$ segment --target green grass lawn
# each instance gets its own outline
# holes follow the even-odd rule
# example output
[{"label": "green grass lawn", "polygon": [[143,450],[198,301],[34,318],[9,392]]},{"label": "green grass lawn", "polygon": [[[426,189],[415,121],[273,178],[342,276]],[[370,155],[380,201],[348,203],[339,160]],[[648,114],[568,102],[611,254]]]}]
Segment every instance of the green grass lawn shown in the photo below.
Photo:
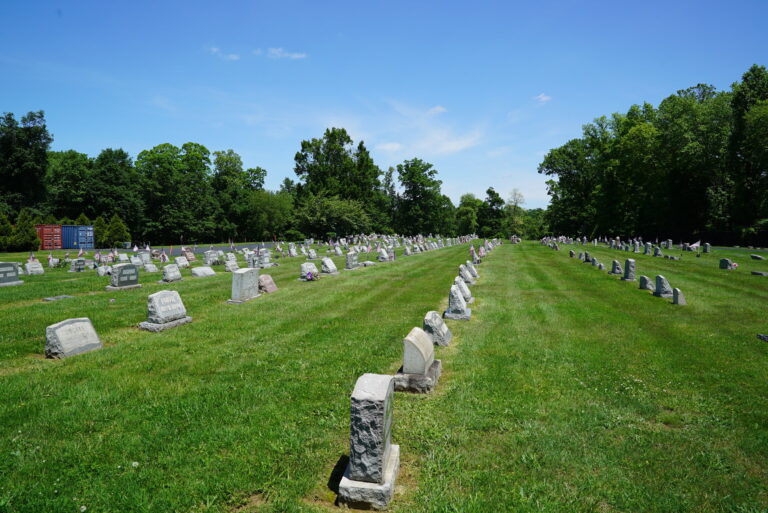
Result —
[{"label": "green grass lawn", "polygon": [[[431,309],[443,311],[457,265],[467,259],[467,244],[403,258],[371,268],[343,272],[343,258],[333,257],[342,274],[312,283],[297,282],[300,258],[280,260],[280,267],[268,270],[281,290],[240,305],[228,305],[232,276],[223,272],[212,278],[192,278],[184,271],[184,282],[158,285],[159,274],[142,274],[143,289],[105,292],[108,278],[46,269],[46,275],[23,277],[25,285],[0,289],[0,512],[131,512],[217,512],[324,511],[334,509],[329,481],[333,468],[348,451],[349,395],[358,376],[364,372],[394,373],[401,363],[403,337]],[[745,252],[720,251],[698,258],[687,252],[679,262],[584,246],[610,268],[611,259],[637,258],[637,276],[662,274],[685,293],[690,306],[678,307],[568,256],[569,245],[556,252],[534,243],[500,246],[480,265],[471,322],[448,322],[455,335],[451,347],[436,350],[445,370],[436,391],[428,396],[396,394],[393,442],[401,445],[401,473],[391,510],[404,512],[587,511],[657,512],[710,511],[757,512],[768,511],[768,344],[755,339],[756,332],[767,332],[768,278],[749,275],[749,270],[768,270],[768,262],[752,262]],[[42,360],[45,326],[69,317],[90,316],[105,346],[102,350],[60,361]],[[133,327],[146,318],[146,295],[161,289],[177,289],[195,322],[157,335]],[[722,255],[742,264],[736,272],[716,269]],[[41,297],[62,294],[76,297],[44,304]]]}]

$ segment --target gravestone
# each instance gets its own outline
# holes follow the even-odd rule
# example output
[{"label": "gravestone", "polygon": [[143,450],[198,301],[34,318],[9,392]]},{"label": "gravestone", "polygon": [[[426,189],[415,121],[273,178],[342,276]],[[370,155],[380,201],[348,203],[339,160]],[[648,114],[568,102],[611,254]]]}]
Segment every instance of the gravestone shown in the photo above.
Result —
[{"label": "gravestone", "polygon": [[475,279],[472,277],[464,264],[459,265],[459,277],[467,284],[475,284]]},{"label": "gravestone", "polygon": [[750,258],[753,260],[764,260],[766,259],[762,256],[757,254],[750,254]]},{"label": "gravestone", "polygon": [[324,274],[335,275],[339,274],[334,262],[328,257],[323,257],[321,261],[321,272]]},{"label": "gravestone", "polygon": [[55,296],[43,298],[43,301],[50,302],[61,300],[62,299],[71,298],[74,296],[66,295],[58,295],[60,296]]},{"label": "gravestone", "polygon": [[268,250],[262,250],[259,256],[259,267],[266,269],[266,268],[275,267],[279,264],[271,262],[271,252]]},{"label": "gravestone", "polygon": [[636,263],[634,259],[625,259],[624,274],[622,278],[623,281],[635,281],[636,274],[635,269]]},{"label": "gravestone", "polygon": [[113,266],[111,274],[111,284],[105,288],[109,291],[124,290],[136,288],[140,288],[138,267],[136,265],[128,263],[129,264],[118,264]]},{"label": "gravestone", "polygon": [[584,254],[584,262],[587,263],[591,263],[592,259],[592,258],[589,253],[585,251]]},{"label": "gravestone", "polygon": [[408,246],[406,245],[403,252],[403,256],[410,256],[412,253],[410,246]]},{"label": "gravestone", "polygon": [[216,265],[220,264],[218,252],[213,250],[209,250],[204,252],[203,257],[203,261],[205,265],[209,266]]},{"label": "gravestone", "polygon": [[306,262],[301,264],[300,269],[300,281],[308,281],[316,279],[319,275],[318,271],[314,263],[310,262]]},{"label": "gravestone", "polygon": [[358,254],[352,251],[346,254],[346,263],[345,267],[347,270],[351,270],[359,268],[360,264],[358,262]]},{"label": "gravestone", "polygon": [[569,256],[570,258],[574,258],[576,255],[574,251],[575,250],[569,250]]},{"label": "gravestone", "polygon": [[197,267],[191,268],[191,275],[194,277],[208,277],[213,276],[217,273],[210,267],[206,266]]},{"label": "gravestone", "polygon": [[46,358],[59,359],[84,353],[102,348],[102,344],[89,318],[73,318],[51,325],[46,328],[46,337],[45,354]]},{"label": "gravestone", "polygon": [[186,309],[177,291],[169,290],[164,290],[152,294],[148,296],[148,320],[139,324],[139,328],[147,331],[156,332],[165,330],[191,322],[192,318],[187,315]]},{"label": "gravestone", "polygon": [[707,254],[711,253],[711,246],[709,243],[705,243],[703,246],[703,253]]},{"label": "gravestone", "polygon": [[49,265],[49,268],[54,268],[58,267],[59,263],[60,263],[60,259],[56,258],[50,258],[48,261]]},{"label": "gravestone", "polygon": [[448,308],[444,313],[442,317],[455,320],[470,320],[471,316],[471,309],[468,308],[460,291],[457,286],[453,285],[450,290]]},{"label": "gravestone", "polygon": [[144,263],[140,257],[136,256],[131,256],[130,259],[130,263],[134,265],[138,268],[142,268],[144,264]]},{"label": "gravestone", "polygon": [[277,291],[278,289],[274,281],[270,275],[263,274],[259,276],[259,291],[265,293],[272,293]]},{"label": "gravestone", "polygon": [[414,327],[404,339],[404,350],[403,365],[395,376],[395,391],[408,391],[418,393],[430,393],[437,384],[441,373],[441,360],[434,360],[434,345],[431,338],[420,328]]},{"label": "gravestone", "polygon": [[674,288],[673,291],[673,304],[680,305],[687,305],[687,303],[683,294],[679,288]]},{"label": "gravestone", "polygon": [[605,268],[604,264],[600,263],[598,263],[598,267],[597,265],[599,271],[601,271],[605,270]]},{"label": "gravestone", "polygon": [[297,251],[296,251],[295,247],[289,247],[288,252],[288,256],[291,257],[297,257],[298,255]]},{"label": "gravestone", "polygon": [[196,257],[194,253],[189,250],[187,250],[182,253],[188,262],[194,262],[196,261]]},{"label": "gravestone", "polygon": [[719,269],[724,269],[728,270],[733,269],[733,263],[730,259],[726,258],[722,258],[719,262]]},{"label": "gravestone", "polygon": [[77,258],[77,259],[72,260],[71,259],[69,272],[84,272],[85,270],[85,260],[81,258]]},{"label": "gravestone", "polygon": [[661,275],[656,275],[656,286],[653,295],[657,297],[667,298],[671,298],[673,295],[673,291],[667,279]]},{"label": "gravestone", "polygon": [[385,262],[389,261],[389,256],[385,249],[383,248],[379,248],[378,253],[377,260],[380,262]]},{"label": "gravestone", "polygon": [[357,381],[351,397],[350,418],[350,456],[348,465],[339,484],[339,502],[354,507],[362,506],[368,508],[385,509],[391,501],[399,468],[399,446],[391,444],[391,433],[393,421],[394,378],[390,375],[364,374]]},{"label": "gravestone", "polygon": [[227,260],[224,265],[225,272],[233,272],[238,271],[239,267],[236,261],[232,260]]},{"label": "gravestone", "polygon": [[639,289],[644,290],[648,290],[654,293],[655,289],[655,288],[653,284],[649,278],[647,276],[641,275],[639,279]]},{"label": "gravestone", "polygon": [[127,254],[123,253],[118,253],[118,261],[121,263],[130,263],[130,260]]},{"label": "gravestone", "polygon": [[103,265],[98,267],[97,266],[96,273],[97,271],[97,276],[101,277],[111,275],[111,267],[109,266]]},{"label": "gravestone", "polygon": [[467,304],[470,304],[475,301],[468,287],[460,277],[456,277],[454,280],[454,285],[458,287],[460,292],[461,292],[462,296]]},{"label": "gravestone", "polygon": [[578,259],[582,261],[584,261],[584,253],[582,252],[580,252],[578,256]]},{"label": "gravestone", "polygon": [[620,263],[616,260],[612,260],[612,267],[608,274],[613,275],[622,275],[623,273]]},{"label": "gravestone", "polygon": [[144,265],[144,271],[148,273],[153,273],[158,272],[158,268],[157,267],[154,263],[147,263],[145,264]]},{"label": "gravestone", "polygon": [[175,262],[179,269],[189,268],[189,262],[186,257],[182,256],[178,256],[180,257],[175,257]]},{"label": "gravestone", "polygon": [[27,275],[40,275],[44,274],[44,269],[42,265],[39,261],[29,262],[25,263],[25,269]]},{"label": "gravestone", "polygon": [[430,337],[435,345],[444,346],[448,346],[452,338],[452,333],[438,312],[434,311],[429,311],[425,316],[423,322],[423,329]]},{"label": "gravestone", "polygon": [[19,280],[19,271],[18,264],[14,262],[0,262],[0,287],[23,285],[24,281]]},{"label": "gravestone", "polygon": [[163,267],[163,277],[161,283],[165,282],[166,283],[174,282],[182,280],[182,276],[179,268],[177,264],[169,264]]},{"label": "gravestone", "polygon": [[334,251],[336,256],[343,256],[343,254],[342,250],[340,246],[335,246]]},{"label": "gravestone", "polygon": [[753,275],[760,276],[768,276],[768,272],[762,271],[751,271],[752,276]]},{"label": "gravestone", "polygon": [[474,265],[471,261],[467,260],[465,265],[470,274],[473,278],[478,279],[479,275]]},{"label": "gravestone", "polygon": [[151,253],[147,251],[143,251],[139,253],[139,257],[144,265],[151,263]]},{"label": "gravestone", "polygon": [[254,268],[245,268],[237,270],[232,273],[232,281],[231,298],[227,303],[234,304],[240,304],[260,296],[259,289],[259,270]]},{"label": "gravestone", "polygon": [[309,249],[308,252],[308,257],[306,257],[310,260],[315,260],[317,257],[316,251],[313,249]]},{"label": "gravestone", "polygon": [[656,257],[662,257],[663,255],[660,248],[658,246],[654,248],[654,251],[653,256]]}]

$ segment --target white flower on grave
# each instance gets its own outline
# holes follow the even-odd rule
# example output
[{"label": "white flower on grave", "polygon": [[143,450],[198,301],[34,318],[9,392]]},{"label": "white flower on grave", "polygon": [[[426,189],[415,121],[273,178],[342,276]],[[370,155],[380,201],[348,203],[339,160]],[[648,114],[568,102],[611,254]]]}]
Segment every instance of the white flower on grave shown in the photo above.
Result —
[{"label": "white flower on grave", "polygon": [[131,463],[133,464],[131,464],[133,468],[137,468],[139,466],[139,462],[135,461],[133,462]]}]

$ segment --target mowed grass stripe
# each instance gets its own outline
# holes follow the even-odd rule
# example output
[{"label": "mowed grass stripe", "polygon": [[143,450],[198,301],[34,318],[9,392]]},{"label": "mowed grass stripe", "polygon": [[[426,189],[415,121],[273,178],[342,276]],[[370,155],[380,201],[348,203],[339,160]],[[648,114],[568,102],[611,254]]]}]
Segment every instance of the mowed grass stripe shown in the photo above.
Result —
[{"label": "mowed grass stripe", "polygon": [[767,505],[764,483],[768,481],[768,405],[766,401],[766,348],[748,332],[733,340],[743,321],[706,308],[678,307],[635,289],[638,284],[626,283],[550,249],[531,244],[502,246],[479,269],[482,279],[473,290],[479,304],[470,323],[451,326],[461,341],[443,362],[453,372],[441,393],[413,408],[414,422],[399,432],[428,434],[422,437],[401,437],[405,450],[419,453],[419,491],[405,496],[397,511],[764,511]]},{"label": "mowed grass stripe", "polygon": [[[357,377],[364,372],[390,372],[402,356],[402,339],[412,326],[420,325],[425,311],[443,300],[459,263],[466,258],[467,245],[418,255],[310,283],[298,283],[298,262],[269,270],[282,290],[242,305],[226,305],[231,277],[227,274],[199,280],[188,278],[177,286],[147,284],[143,289],[79,297],[53,304],[57,318],[90,314],[107,346],[100,351],[57,362],[20,358],[9,360],[21,369],[4,377],[0,451],[14,456],[0,461],[1,496],[11,511],[69,510],[80,504],[97,511],[191,511],[207,503],[207,511],[225,511],[236,498],[260,492],[269,500],[266,507],[281,512],[301,507],[301,501],[327,466],[347,451],[349,394]],[[162,334],[144,333],[130,327],[146,317],[146,294],[166,287],[179,290],[195,322]],[[25,353],[37,337],[36,351],[42,352],[39,330],[34,337],[22,338]],[[114,296],[119,309],[104,306]],[[28,333],[28,327],[16,326],[17,332]],[[12,333],[4,343],[19,338]]]}]

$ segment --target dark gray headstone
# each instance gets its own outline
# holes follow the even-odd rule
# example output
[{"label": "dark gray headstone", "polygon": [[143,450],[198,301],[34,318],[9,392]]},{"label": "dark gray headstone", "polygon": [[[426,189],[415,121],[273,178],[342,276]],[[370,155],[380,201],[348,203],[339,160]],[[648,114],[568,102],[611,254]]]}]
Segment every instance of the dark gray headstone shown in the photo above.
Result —
[{"label": "dark gray headstone", "polygon": [[140,287],[139,280],[139,274],[138,267],[133,264],[117,264],[112,267],[111,278],[111,285],[107,287],[107,290],[115,290]]},{"label": "dark gray headstone", "polygon": [[665,277],[661,275],[656,275],[656,286],[653,295],[657,297],[667,298],[671,298],[673,295],[673,291],[669,283]]},{"label": "dark gray headstone", "polygon": [[0,262],[0,287],[22,285],[24,282],[19,280],[19,268],[17,263],[13,262]]}]

